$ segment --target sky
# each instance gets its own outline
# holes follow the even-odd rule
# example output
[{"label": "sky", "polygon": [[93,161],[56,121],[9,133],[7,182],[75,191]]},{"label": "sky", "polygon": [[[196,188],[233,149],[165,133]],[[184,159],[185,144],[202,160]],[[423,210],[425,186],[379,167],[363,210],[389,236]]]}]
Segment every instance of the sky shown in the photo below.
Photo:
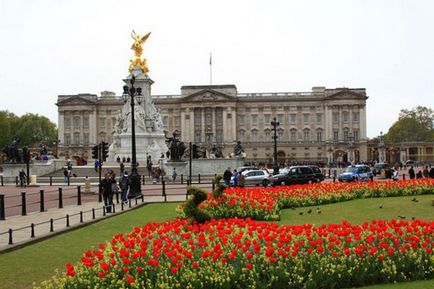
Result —
[{"label": "sky", "polygon": [[317,0],[271,0],[265,1],[249,0],[185,0],[181,1],[85,0],[0,0],[0,109],[22,115],[28,112],[44,115],[57,124],[57,95],[88,93],[99,94],[106,90],[122,94],[123,79],[128,75],[129,60],[133,57],[131,33],[133,29],[140,35],[153,32],[143,47],[150,71],[149,75],[155,82],[152,87],[152,94],[179,94],[182,85],[206,85],[210,83],[209,57],[212,52],[212,84],[235,84],[239,93],[310,91],[313,86],[365,88],[369,97],[367,101],[367,136],[374,137],[387,130],[397,119],[401,109],[409,109],[420,105],[434,108],[434,0],[359,0]]}]

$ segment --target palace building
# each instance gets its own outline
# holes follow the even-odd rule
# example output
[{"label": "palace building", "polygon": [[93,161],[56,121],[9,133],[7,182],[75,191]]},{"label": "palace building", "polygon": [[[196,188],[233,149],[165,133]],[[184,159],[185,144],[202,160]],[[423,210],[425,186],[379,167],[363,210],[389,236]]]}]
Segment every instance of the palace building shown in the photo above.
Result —
[{"label": "palace building", "polygon": [[[366,101],[368,97],[364,88],[336,88],[314,87],[308,92],[238,93],[236,85],[202,85],[198,86],[182,86],[180,95],[153,95],[152,98],[162,117],[164,129],[169,135],[176,131],[184,143],[191,142],[204,151],[214,147],[221,151],[224,157],[229,157],[233,150],[236,141],[240,141],[246,155],[246,161],[266,162],[273,158],[273,133],[271,123],[275,117],[279,124],[277,131],[278,158],[280,162],[303,161],[340,162],[351,162],[368,161],[368,154],[366,124]],[[90,159],[92,145],[102,141],[111,142],[117,118],[124,103],[121,96],[117,96],[111,92],[102,92],[100,97],[94,94],[59,95],[58,99],[59,153],[60,157],[71,158],[78,156]]]}]

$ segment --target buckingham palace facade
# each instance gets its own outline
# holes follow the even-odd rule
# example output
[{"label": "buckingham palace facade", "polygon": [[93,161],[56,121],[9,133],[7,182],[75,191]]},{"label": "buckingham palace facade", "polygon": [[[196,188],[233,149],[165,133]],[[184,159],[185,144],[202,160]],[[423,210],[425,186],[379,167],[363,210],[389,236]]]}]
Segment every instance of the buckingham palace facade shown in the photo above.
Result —
[{"label": "buckingham palace facade", "polygon": [[[246,153],[246,161],[269,161],[273,156],[273,133],[271,123],[275,117],[280,124],[277,128],[277,136],[278,158],[280,162],[301,161],[342,162],[352,162],[367,161],[366,102],[368,97],[364,88],[337,88],[313,87],[310,92],[238,93],[236,85],[201,85],[199,86],[182,86],[180,95],[152,95],[155,105],[160,111],[163,120],[164,130],[171,134],[176,131],[184,142],[191,142],[199,147],[214,146],[218,147],[226,158],[232,153],[236,141],[240,141]],[[77,156],[90,158],[92,146],[101,141],[111,142],[117,117],[123,104],[122,98],[111,92],[103,92],[100,97],[94,94],[59,95],[57,103],[58,108],[59,146],[59,157],[70,158]]]}]

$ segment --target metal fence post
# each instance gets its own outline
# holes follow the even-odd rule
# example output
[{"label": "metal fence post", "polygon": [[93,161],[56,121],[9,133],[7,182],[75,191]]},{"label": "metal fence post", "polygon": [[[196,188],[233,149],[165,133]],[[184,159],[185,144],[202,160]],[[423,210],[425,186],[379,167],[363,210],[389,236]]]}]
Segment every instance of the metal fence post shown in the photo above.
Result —
[{"label": "metal fence post", "polygon": [[31,238],[35,238],[35,232],[34,227],[35,227],[34,223],[31,223]]},{"label": "metal fence post", "polygon": [[5,220],[5,208],[4,195],[2,194],[0,194],[0,220]]},{"label": "metal fence post", "polygon": [[66,227],[70,227],[69,216],[69,214],[67,214],[66,217]]},{"label": "metal fence post", "polygon": [[45,210],[44,194],[44,190],[40,190],[40,212],[44,212]]},{"label": "metal fence post", "polygon": [[22,216],[23,216],[27,215],[26,210],[26,194],[25,192],[21,192],[21,196],[22,202],[21,201],[22,209]]},{"label": "metal fence post", "polygon": [[77,186],[77,205],[81,205],[82,204],[81,199],[81,186]]},{"label": "metal fence post", "polygon": [[84,212],[80,211],[80,223],[83,223],[83,213]]},{"label": "metal fence post", "polygon": [[63,208],[63,197],[62,188],[59,188],[58,191],[58,208]]},{"label": "metal fence post", "polygon": [[3,174],[1,177],[0,175],[1,179],[1,186],[4,186],[4,181]]},{"label": "metal fence post", "polygon": [[181,184],[185,183],[184,182],[183,178],[183,174],[181,174]]},{"label": "metal fence post", "polygon": [[12,233],[13,235],[13,231],[11,228],[8,230],[9,236],[9,240],[8,244],[11,245],[13,244],[13,238]]},{"label": "metal fence post", "polygon": [[216,190],[215,189],[215,183],[213,178],[212,183],[212,191]]},{"label": "metal fence post", "polygon": [[50,232],[54,232],[54,222],[53,218],[50,218]]},{"label": "metal fence post", "polygon": [[16,185],[17,187],[18,185],[18,176],[15,177]]},{"label": "metal fence post", "polygon": [[52,176],[50,176],[50,186],[52,186],[53,185]]},{"label": "metal fence post", "polygon": [[100,183],[98,186],[98,194],[99,194],[98,198],[98,202],[100,202],[101,204],[102,200],[102,187]]},{"label": "metal fence post", "polygon": [[96,209],[92,208],[92,219],[95,219],[96,218],[95,214],[95,210]]},{"label": "metal fence post", "polygon": [[167,202],[167,198],[166,191],[165,181],[163,179],[162,184],[162,194],[164,198],[164,202]]},{"label": "metal fence post", "polygon": [[202,183],[201,182],[201,176],[199,172],[198,177],[198,184]]}]

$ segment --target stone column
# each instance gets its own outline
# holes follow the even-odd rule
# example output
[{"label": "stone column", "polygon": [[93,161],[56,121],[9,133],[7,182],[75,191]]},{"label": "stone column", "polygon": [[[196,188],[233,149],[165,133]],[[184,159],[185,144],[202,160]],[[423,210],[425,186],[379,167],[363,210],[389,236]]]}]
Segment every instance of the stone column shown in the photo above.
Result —
[{"label": "stone column", "polygon": [[97,122],[97,108],[95,108],[92,114],[89,114],[89,135],[90,133],[89,140],[90,144],[96,144],[98,140],[97,135],[98,135]]},{"label": "stone column", "polygon": [[60,143],[63,147],[64,143],[64,132],[65,130],[64,125],[64,121],[65,113],[62,111],[60,111],[58,115],[58,140],[60,140]]},{"label": "stone column", "polygon": [[231,112],[232,118],[232,129],[231,131],[232,133],[230,137],[232,138],[228,139],[223,140],[226,142],[231,142],[235,140],[236,140],[237,128],[236,122],[236,118],[237,116],[235,107],[233,107]]},{"label": "stone column", "polygon": [[195,142],[195,137],[194,139],[195,133],[195,128],[194,119],[195,117],[194,108],[190,108],[190,139],[191,142]]},{"label": "stone column", "polygon": [[212,109],[212,129],[213,137],[212,135],[213,139],[212,142],[215,142],[216,140],[216,126],[217,122],[216,117],[216,110],[217,108],[215,107],[210,109]]},{"label": "stone column", "polygon": [[184,112],[181,108],[181,137],[182,141],[186,142],[190,141],[187,138],[187,132],[189,128],[187,126],[186,128],[185,114],[185,110]]},{"label": "stone column", "polygon": [[205,118],[205,110],[203,106],[201,109],[201,142],[205,142],[206,141],[205,128],[206,130],[205,125],[206,127]]},{"label": "stone column", "polygon": [[359,138],[362,140],[366,140],[367,139],[366,122],[366,105],[364,105],[360,108],[359,113],[359,120],[360,134]]},{"label": "stone column", "polygon": [[230,137],[228,128],[227,123],[227,107],[223,107],[223,136],[224,140],[229,140],[229,136]]}]

